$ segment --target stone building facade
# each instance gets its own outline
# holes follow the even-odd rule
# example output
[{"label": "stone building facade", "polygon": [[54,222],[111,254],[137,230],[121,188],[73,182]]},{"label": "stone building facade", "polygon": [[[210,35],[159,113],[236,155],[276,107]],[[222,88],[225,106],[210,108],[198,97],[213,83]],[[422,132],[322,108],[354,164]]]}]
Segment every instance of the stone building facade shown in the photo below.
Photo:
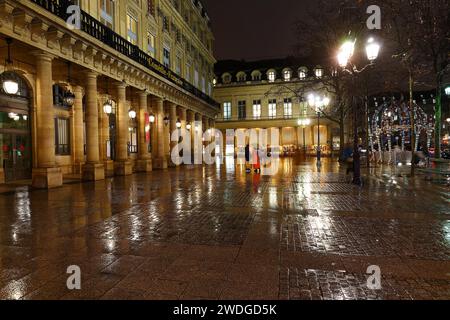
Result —
[{"label": "stone building facade", "polygon": [[64,174],[79,174],[84,180],[99,180],[112,175],[124,175],[167,167],[169,163],[170,144],[169,133],[180,125],[185,128],[195,121],[200,124],[190,135],[212,128],[220,106],[211,98],[214,58],[212,53],[214,40],[207,14],[198,0],[0,0],[0,58],[6,63],[0,67],[0,150],[1,154],[0,183],[30,179],[35,187],[50,188],[62,185]]}]

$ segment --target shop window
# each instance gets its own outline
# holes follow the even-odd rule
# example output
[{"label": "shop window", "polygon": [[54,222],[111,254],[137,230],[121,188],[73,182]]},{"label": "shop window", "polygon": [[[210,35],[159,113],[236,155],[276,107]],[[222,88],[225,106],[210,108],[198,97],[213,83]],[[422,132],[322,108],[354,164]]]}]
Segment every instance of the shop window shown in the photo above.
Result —
[{"label": "shop window", "polygon": [[61,118],[56,118],[55,121],[55,154],[58,155],[70,155],[70,130],[69,119]]}]

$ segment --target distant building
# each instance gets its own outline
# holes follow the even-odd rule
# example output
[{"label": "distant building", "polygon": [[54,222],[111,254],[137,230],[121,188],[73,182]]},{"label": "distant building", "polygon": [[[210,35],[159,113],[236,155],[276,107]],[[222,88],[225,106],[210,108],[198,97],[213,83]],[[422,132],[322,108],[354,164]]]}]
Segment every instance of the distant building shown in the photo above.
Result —
[{"label": "distant building", "polygon": [[[312,80],[326,76],[323,68],[318,65],[307,63],[303,64],[288,58],[289,59],[269,60],[248,62],[244,61],[219,61],[215,67],[215,77],[214,99],[220,103],[221,107],[220,115],[216,118],[216,128],[221,130],[225,134],[226,129],[237,129],[241,130],[278,128],[280,132],[280,139],[279,143],[287,153],[303,150],[310,154],[315,154],[320,140],[320,144],[323,154],[328,155],[334,150],[339,150],[339,125],[322,116],[318,123],[318,117],[314,109],[308,102],[308,95],[312,93],[322,96],[327,96],[327,92],[323,88],[315,90],[310,85]],[[234,145],[229,144],[226,148],[228,153],[244,146],[236,146],[236,139]]]}]

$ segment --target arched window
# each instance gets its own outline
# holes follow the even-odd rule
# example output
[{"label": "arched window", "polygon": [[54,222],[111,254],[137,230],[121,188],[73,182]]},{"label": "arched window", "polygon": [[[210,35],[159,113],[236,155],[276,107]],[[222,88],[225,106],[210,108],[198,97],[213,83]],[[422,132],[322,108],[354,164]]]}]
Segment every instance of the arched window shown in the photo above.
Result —
[{"label": "arched window", "polygon": [[241,71],[242,72],[238,72],[237,77],[237,81],[240,82],[245,82],[246,80],[246,73]]},{"label": "arched window", "polygon": [[223,83],[227,84],[231,83],[231,74],[227,73],[226,73],[222,75],[222,79]]},{"label": "arched window", "polygon": [[254,70],[256,71],[253,71],[251,75],[252,79],[252,81],[261,81],[261,76],[262,76],[260,71],[258,70]]},{"label": "arched window", "polygon": [[306,67],[300,67],[298,71],[300,81],[301,80],[305,80],[307,78],[308,70]]},{"label": "arched window", "polygon": [[275,82],[276,78],[276,71],[274,69],[270,69],[267,73],[267,77],[269,82]]},{"label": "arched window", "polygon": [[288,68],[287,68],[283,70],[283,77],[284,81],[291,81],[292,75],[292,70]]},{"label": "arched window", "polygon": [[324,71],[322,67],[321,66],[317,66],[314,71],[316,78],[322,78],[324,73]]}]

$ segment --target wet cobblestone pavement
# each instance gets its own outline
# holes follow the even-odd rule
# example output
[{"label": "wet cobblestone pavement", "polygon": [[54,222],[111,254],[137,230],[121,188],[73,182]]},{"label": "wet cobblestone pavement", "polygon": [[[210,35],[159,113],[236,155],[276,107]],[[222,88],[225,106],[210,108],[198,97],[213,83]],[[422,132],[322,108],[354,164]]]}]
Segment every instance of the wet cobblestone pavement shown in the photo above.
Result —
[{"label": "wet cobblestone pavement", "polygon": [[[431,184],[419,176],[412,180],[388,169],[372,169],[362,188],[352,186],[336,163],[326,162],[320,173],[312,163],[296,159],[283,159],[277,176],[246,175],[242,167],[229,163],[225,166],[186,166],[181,168],[106,180],[101,182],[70,184],[55,190],[29,190],[25,187],[0,195],[0,299],[450,299],[450,191],[448,187]],[[71,265],[79,265],[82,275],[82,290],[69,291],[66,286],[67,268]],[[381,268],[381,290],[372,290],[367,287],[367,268],[372,264]]]}]

